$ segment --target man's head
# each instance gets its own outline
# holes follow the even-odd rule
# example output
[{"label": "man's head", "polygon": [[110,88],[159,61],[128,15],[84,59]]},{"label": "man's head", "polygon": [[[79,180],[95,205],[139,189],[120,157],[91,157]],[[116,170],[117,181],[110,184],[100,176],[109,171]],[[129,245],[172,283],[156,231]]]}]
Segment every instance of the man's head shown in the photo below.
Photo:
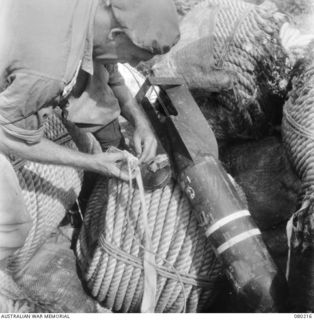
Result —
[{"label": "man's head", "polygon": [[166,53],[179,39],[180,34],[176,10],[171,0],[102,0],[96,14],[95,23],[94,52],[94,58],[106,62],[128,62],[134,65],[141,61],[147,60],[158,54]]}]

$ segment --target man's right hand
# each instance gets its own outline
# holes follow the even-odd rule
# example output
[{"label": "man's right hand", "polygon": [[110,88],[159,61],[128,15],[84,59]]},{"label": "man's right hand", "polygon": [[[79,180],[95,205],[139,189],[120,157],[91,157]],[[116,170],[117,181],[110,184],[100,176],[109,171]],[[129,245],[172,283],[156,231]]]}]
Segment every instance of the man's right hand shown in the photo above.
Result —
[{"label": "man's right hand", "polygon": [[41,139],[39,143],[31,145],[27,144],[20,140],[12,138],[3,132],[0,126],[0,153],[7,154],[14,154],[23,159],[26,159],[32,161],[56,165],[61,165],[80,168],[86,170],[96,172],[106,176],[116,177],[125,181],[129,181],[129,175],[127,167],[127,155],[123,151],[92,154],[88,154],[84,153],[64,147],[44,138]]},{"label": "man's right hand", "polygon": [[108,152],[104,153],[93,154],[93,162],[94,166],[93,170],[103,175],[111,177],[115,177],[121,179],[125,181],[129,181],[129,174],[127,170],[127,157],[124,152]]}]

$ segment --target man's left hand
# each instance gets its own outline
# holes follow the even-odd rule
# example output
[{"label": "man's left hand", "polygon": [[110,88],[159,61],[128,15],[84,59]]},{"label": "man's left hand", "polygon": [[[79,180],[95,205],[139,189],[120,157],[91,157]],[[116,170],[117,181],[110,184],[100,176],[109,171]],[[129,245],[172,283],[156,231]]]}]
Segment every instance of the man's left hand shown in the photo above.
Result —
[{"label": "man's left hand", "polygon": [[149,126],[145,125],[141,125],[143,126],[138,126],[135,128],[134,137],[133,136],[134,142],[134,147],[140,162],[148,162],[152,160],[156,155],[157,147],[157,140],[152,130]]},{"label": "man's left hand", "polygon": [[148,120],[140,105],[137,102],[124,82],[119,85],[115,85],[111,87],[112,90],[119,102],[121,110],[121,115],[131,123],[135,129],[133,138],[135,150],[140,162],[148,162],[152,160],[156,155],[157,145],[157,141],[155,136],[151,128]]}]

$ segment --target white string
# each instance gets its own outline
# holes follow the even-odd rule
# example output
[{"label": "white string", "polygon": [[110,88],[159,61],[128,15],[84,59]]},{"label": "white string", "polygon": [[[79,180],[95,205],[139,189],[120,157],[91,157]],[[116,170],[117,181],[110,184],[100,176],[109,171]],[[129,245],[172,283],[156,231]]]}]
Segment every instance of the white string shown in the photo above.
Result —
[{"label": "white string", "polygon": [[291,255],[291,242],[293,231],[293,223],[294,215],[293,215],[288,222],[286,227],[287,241],[288,249],[288,253],[286,269],[286,273],[285,275],[287,280],[289,280],[290,271]]}]

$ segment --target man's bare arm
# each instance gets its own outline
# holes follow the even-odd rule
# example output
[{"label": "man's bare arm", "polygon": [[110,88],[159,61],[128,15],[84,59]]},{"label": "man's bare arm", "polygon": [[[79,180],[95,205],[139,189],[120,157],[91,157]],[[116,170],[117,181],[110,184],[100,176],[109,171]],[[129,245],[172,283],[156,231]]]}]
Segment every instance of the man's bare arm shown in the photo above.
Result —
[{"label": "man's bare arm", "polygon": [[146,116],[141,108],[133,97],[129,90],[125,84],[120,84],[122,85],[113,86],[112,89],[119,102],[121,110],[121,115],[127,119],[135,128],[134,139],[134,144],[137,152],[140,157],[140,161],[146,162],[152,159],[156,154],[157,145],[157,141],[152,130],[149,122]]},{"label": "man's bare arm", "polygon": [[96,172],[105,175],[118,177],[124,180],[128,180],[128,175],[124,172],[120,170],[119,161],[124,161],[126,156],[122,153],[107,153],[87,154],[61,146],[43,137],[40,142],[36,144],[30,145],[27,144],[21,140],[15,139],[9,136],[0,128],[0,152],[7,154],[13,154],[27,160],[48,164],[60,165],[80,168],[86,170]]}]

